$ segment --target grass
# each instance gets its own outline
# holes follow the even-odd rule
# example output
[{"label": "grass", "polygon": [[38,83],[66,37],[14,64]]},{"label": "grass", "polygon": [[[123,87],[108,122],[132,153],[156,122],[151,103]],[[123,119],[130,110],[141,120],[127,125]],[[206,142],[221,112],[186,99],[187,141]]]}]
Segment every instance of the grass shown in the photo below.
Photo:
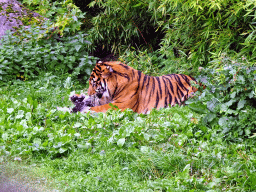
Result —
[{"label": "grass", "polygon": [[[70,114],[55,110],[57,106],[63,107],[71,104],[68,98],[71,91],[81,92],[85,86],[77,84],[73,86],[67,77],[59,78],[47,73],[34,81],[13,81],[12,85],[1,87],[0,109],[1,113],[0,122],[0,143],[1,169],[5,168],[4,174],[19,181],[19,174],[23,180],[27,175],[31,184],[35,181],[42,181],[42,188],[64,191],[189,191],[256,191],[256,185],[256,147],[253,139],[249,139],[238,142],[229,142],[212,127],[201,124],[204,115],[196,113],[187,106],[162,109],[158,111],[154,110],[148,115],[139,115],[128,110],[124,112],[111,110],[104,114],[100,113],[96,114]],[[43,182],[43,178],[48,181],[52,181],[52,183]],[[17,162],[14,158],[22,160]]]}]

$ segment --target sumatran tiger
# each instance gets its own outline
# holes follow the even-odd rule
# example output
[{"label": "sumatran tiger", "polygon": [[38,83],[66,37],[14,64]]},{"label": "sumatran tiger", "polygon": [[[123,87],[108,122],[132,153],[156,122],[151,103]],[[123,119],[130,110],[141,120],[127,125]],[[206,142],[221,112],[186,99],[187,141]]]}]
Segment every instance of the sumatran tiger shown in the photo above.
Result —
[{"label": "sumatran tiger", "polygon": [[105,112],[111,108],[110,102],[111,103],[123,111],[128,108],[132,109],[134,112],[146,114],[150,112],[153,108],[157,109],[184,103],[193,93],[197,91],[197,88],[191,86],[190,81],[196,82],[195,78],[182,74],[170,74],[157,77],[145,75],[140,71],[136,70],[129,66],[118,61],[111,61],[109,62],[98,62],[94,68],[89,79],[89,83],[88,96],[82,95],[73,95],[70,99],[76,106],[72,112],[85,112],[89,110],[96,112]]}]

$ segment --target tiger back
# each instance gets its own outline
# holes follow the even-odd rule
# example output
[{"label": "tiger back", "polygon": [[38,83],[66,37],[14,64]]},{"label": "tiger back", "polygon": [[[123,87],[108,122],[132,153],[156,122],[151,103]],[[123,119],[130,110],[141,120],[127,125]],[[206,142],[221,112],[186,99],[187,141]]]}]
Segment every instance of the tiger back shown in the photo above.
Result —
[{"label": "tiger back", "polygon": [[182,104],[193,93],[197,91],[197,88],[191,86],[190,81],[196,82],[195,78],[182,74],[173,74],[156,77],[146,75],[139,71],[118,61],[112,61],[108,62],[98,62],[93,70],[89,80],[89,85],[88,94],[93,102],[93,107],[90,108],[91,111],[100,112],[105,112],[111,107],[109,103],[116,105],[119,109],[124,110],[128,108],[132,109],[134,112],[146,114],[150,112],[154,108],[158,109],[163,108],[177,104]]}]

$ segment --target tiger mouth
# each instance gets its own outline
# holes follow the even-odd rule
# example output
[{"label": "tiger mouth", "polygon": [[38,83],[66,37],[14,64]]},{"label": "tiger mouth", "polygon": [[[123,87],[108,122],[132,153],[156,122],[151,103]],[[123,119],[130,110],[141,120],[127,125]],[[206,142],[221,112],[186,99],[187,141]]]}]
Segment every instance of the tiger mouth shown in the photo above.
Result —
[{"label": "tiger mouth", "polygon": [[110,95],[107,89],[105,88],[98,88],[100,89],[96,90],[96,93],[93,93],[95,94],[88,96],[91,97],[92,102],[94,106],[98,106],[106,104],[111,102],[112,100]]},{"label": "tiger mouth", "polygon": [[103,92],[97,92],[96,95],[99,99],[101,99],[103,95]]}]

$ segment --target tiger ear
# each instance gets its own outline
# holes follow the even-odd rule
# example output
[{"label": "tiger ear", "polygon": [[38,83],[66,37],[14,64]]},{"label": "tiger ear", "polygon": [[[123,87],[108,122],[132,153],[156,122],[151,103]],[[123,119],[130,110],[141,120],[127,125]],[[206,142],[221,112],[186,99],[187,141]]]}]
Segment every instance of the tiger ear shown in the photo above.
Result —
[{"label": "tiger ear", "polygon": [[113,70],[110,66],[107,66],[106,69],[109,70],[110,74],[111,72],[112,74]]},{"label": "tiger ear", "polygon": [[106,78],[110,76],[113,72],[113,70],[110,66],[106,66],[106,67],[102,72],[102,74],[101,74],[103,78]]}]

